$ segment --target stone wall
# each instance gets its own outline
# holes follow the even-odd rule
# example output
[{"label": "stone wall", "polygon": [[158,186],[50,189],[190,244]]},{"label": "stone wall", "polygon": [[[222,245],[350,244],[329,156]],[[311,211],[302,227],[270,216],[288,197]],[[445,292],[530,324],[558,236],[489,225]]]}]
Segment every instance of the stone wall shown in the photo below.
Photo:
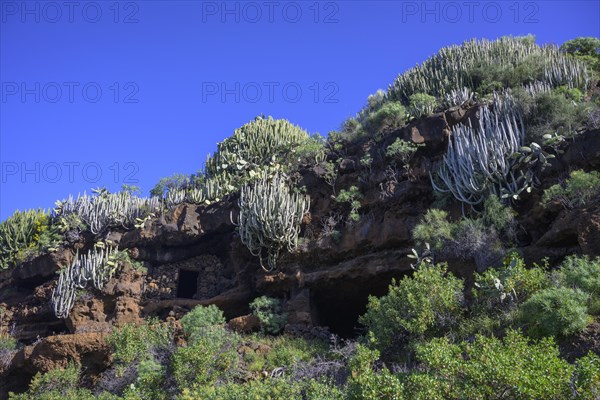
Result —
[{"label": "stone wall", "polygon": [[191,298],[202,300],[211,298],[233,287],[233,280],[229,275],[218,257],[208,254],[205,254],[178,262],[159,265],[151,268],[148,273],[146,280],[146,289],[143,296],[148,299],[172,299],[178,297],[178,287],[180,271],[191,271],[198,272],[198,277],[196,283],[196,294]]}]

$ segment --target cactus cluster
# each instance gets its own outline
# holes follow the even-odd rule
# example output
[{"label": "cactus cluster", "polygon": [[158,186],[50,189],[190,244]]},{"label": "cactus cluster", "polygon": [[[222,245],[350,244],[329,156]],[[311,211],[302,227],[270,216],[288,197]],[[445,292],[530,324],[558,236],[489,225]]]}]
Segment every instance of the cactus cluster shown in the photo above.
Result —
[{"label": "cactus cluster", "polygon": [[448,95],[455,96],[452,92],[464,88],[475,90],[478,83],[474,76],[476,70],[499,69],[509,71],[516,70],[517,66],[523,65],[530,61],[535,65],[534,75],[529,78],[544,82],[552,87],[565,85],[571,88],[587,89],[590,84],[590,78],[585,63],[568,55],[552,45],[540,46],[535,44],[532,37],[503,37],[497,40],[469,40],[460,45],[455,45],[443,48],[435,55],[398,76],[388,88],[385,98],[376,102],[372,101],[357,115],[360,122],[385,102],[392,101],[399,101],[408,106],[411,94],[424,93],[443,99]]},{"label": "cactus cluster", "polygon": [[297,146],[307,141],[310,137],[306,131],[284,119],[278,119],[258,117],[236,130],[233,135],[218,144],[217,152],[207,158],[205,168],[207,176],[214,177],[221,175],[232,178],[242,175],[247,171],[257,166],[263,166],[275,162],[284,163],[288,154]]},{"label": "cactus cluster", "polygon": [[551,91],[552,87],[549,83],[541,81],[536,81],[531,83],[524,86],[525,91],[531,96],[534,97],[539,94],[547,93]]},{"label": "cactus cluster", "polygon": [[89,196],[85,193],[75,199],[70,195],[68,199],[61,201],[57,201],[53,214],[57,217],[65,217],[71,214],[76,214],[89,228],[92,233],[99,234],[109,227],[120,226],[126,229],[132,229],[138,221],[138,219],[143,219],[160,208],[160,202],[157,197],[147,198],[138,197],[128,192],[109,193],[105,191],[99,191],[95,195]]},{"label": "cactus cluster", "polygon": [[118,267],[118,263],[114,259],[118,249],[109,247],[105,249],[104,246],[98,246],[88,251],[88,253],[80,256],[77,254],[72,264],[61,271],[59,277],[57,285],[52,293],[51,302],[53,306],[55,314],[58,318],[66,318],[69,314],[73,306],[75,299],[77,290],[85,289],[90,282],[94,288],[101,290],[108,281],[112,278]]},{"label": "cactus cluster", "polygon": [[231,193],[235,190],[235,186],[231,185],[228,181],[226,175],[218,175],[213,178],[206,178],[202,183],[197,186],[193,186],[169,190],[166,195],[164,200],[167,207],[170,208],[176,205],[184,202],[194,204],[210,204],[213,202],[218,201],[225,196]]},{"label": "cactus cluster", "polygon": [[506,92],[501,95],[494,93],[494,103],[490,106],[485,106],[480,109],[476,126],[459,124],[453,127],[452,136],[448,145],[448,149],[441,162],[435,175],[431,179],[434,189],[441,192],[450,192],[456,198],[462,202],[470,205],[480,204],[490,192],[499,195],[506,192],[515,193],[519,191],[523,183],[520,176],[515,176],[514,161],[510,156],[518,151],[523,144],[524,134],[522,117],[510,93]]},{"label": "cactus cluster", "polygon": [[420,65],[409,70],[397,77],[393,84],[388,88],[387,99],[401,101],[407,105],[411,95],[415,93],[425,93],[438,97],[442,97],[453,89],[464,87],[475,89],[470,72],[475,68],[483,68],[497,66],[512,68],[532,56],[539,57],[541,68],[537,79],[542,80],[555,87],[566,84],[570,87],[586,88],[589,84],[589,77],[584,63],[561,52],[554,46],[538,46],[526,38],[503,37],[495,41],[481,40],[470,40],[459,46],[455,45],[440,49],[439,53],[430,58]]},{"label": "cactus cluster", "polygon": [[444,105],[448,108],[461,105],[474,99],[474,93],[468,88],[464,87],[461,89],[454,89],[450,90],[450,92],[445,94],[444,99]]},{"label": "cactus cluster", "polygon": [[47,224],[48,218],[48,214],[43,210],[39,209],[37,210],[30,210],[22,212],[17,210],[14,214],[0,224],[0,270],[8,268],[10,264],[14,261],[14,257],[20,252],[34,245],[39,239],[39,235],[43,229],[43,225]]},{"label": "cactus cluster", "polygon": [[[268,271],[275,269],[280,252],[285,248],[291,252],[296,248],[302,219],[309,209],[310,197],[290,191],[285,175],[279,173],[272,176],[263,172],[261,177],[254,182],[245,184],[241,189],[239,204],[240,209],[238,227],[241,240],[248,248],[253,255],[259,257],[262,268]],[[266,252],[267,268],[264,262]]]}]

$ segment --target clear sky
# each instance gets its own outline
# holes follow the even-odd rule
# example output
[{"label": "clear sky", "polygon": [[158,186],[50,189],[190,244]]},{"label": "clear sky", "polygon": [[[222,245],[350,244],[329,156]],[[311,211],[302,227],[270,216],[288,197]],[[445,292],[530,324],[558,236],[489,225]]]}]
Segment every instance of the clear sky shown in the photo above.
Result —
[{"label": "clear sky", "polygon": [[535,34],[539,43],[560,43],[579,36],[600,36],[600,1],[241,1],[12,1],[0,0],[0,220],[6,219],[16,209],[51,207],[55,200],[103,185],[115,191],[124,183],[140,186],[145,196],[160,178],[175,173],[193,173],[200,169],[208,153],[214,151],[216,143],[259,114],[288,119],[311,132],[325,135],[362,108],[369,94],[389,85],[397,74],[422,61],[442,47],[475,37],[492,39],[505,35]]}]

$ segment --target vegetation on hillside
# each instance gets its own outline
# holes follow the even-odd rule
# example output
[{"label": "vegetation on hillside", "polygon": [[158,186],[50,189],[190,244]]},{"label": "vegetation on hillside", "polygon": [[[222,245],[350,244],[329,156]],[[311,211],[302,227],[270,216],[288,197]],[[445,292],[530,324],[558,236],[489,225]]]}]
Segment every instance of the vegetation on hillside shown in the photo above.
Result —
[{"label": "vegetation on hillside", "polygon": [[[389,187],[416,180],[415,166],[428,146],[400,138],[399,130],[416,120],[455,106],[477,107],[477,116],[453,127],[446,152],[431,169],[429,180],[439,201],[426,212],[411,233],[416,243],[414,273],[392,282],[385,296],[369,298],[366,313],[359,318],[364,333],[349,341],[299,338],[284,333],[287,316],[280,299],[261,296],[248,305],[260,322],[260,334],[242,335],[227,329],[222,311],[215,306],[193,308],[178,324],[150,318],[143,324],[116,327],[106,341],[113,350],[112,364],[93,385],[82,388],[82,366],[74,364],[33,377],[28,393],[10,395],[12,399],[339,399],[600,399],[600,355],[591,352],[579,358],[565,357],[563,343],[583,337],[600,319],[600,260],[574,254],[559,262],[527,265],[518,252],[518,209],[527,202],[547,213],[581,209],[596,204],[600,195],[599,171],[572,170],[542,186],[541,175],[561,156],[565,143],[586,129],[600,128],[600,98],[595,87],[600,63],[600,39],[579,37],[559,47],[536,45],[533,36],[467,42],[443,49],[423,63],[398,76],[388,90],[369,96],[366,107],[325,139],[284,120],[259,117],[239,128],[208,157],[204,170],[192,175],[177,174],[159,181],[148,198],[137,196],[129,187],[115,194],[99,188],[92,194],[59,201],[53,211],[18,211],[0,225],[0,270],[17,268],[33,257],[83,242],[84,232],[95,244],[61,271],[51,297],[56,317],[65,318],[86,287],[99,289],[125,265],[128,256],[106,240],[109,231],[143,229],[148,222],[184,202],[208,207],[226,201],[236,202],[240,213],[231,216],[242,242],[266,271],[276,270],[282,251],[295,252],[301,239],[339,236],[341,227],[360,224],[365,213],[366,193],[379,185],[382,205],[392,196]],[[302,228],[312,201],[301,177],[310,172],[328,191],[329,214],[323,216],[323,232],[309,235]],[[8,334],[0,333],[0,357],[19,346]],[[453,261],[471,266],[469,277],[457,277],[452,271]],[[342,169],[356,171],[354,181],[338,179]],[[349,147],[359,153],[351,169],[346,159]],[[448,203],[462,208],[462,216],[449,212]],[[376,180],[371,173],[375,167],[381,171]]]}]

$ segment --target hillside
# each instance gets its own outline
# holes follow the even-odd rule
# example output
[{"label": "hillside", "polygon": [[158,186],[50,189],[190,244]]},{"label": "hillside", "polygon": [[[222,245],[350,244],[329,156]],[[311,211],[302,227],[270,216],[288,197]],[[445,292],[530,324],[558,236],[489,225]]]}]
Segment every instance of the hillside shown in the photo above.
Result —
[{"label": "hillside", "polygon": [[579,38],[559,47],[535,45],[533,37],[506,38],[468,42],[447,48],[398,77],[387,89],[370,96],[364,108],[325,139],[289,122],[260,116],[244,125],[220,144],[197,175],[166,177],[144,198],[130,186],[115,194],[99,187],[92,194],[58,201],[54,210],[18,211],[0,225],[0,399],[233,399],[256,398],[289,399],[600,399],[600,39]]}]

